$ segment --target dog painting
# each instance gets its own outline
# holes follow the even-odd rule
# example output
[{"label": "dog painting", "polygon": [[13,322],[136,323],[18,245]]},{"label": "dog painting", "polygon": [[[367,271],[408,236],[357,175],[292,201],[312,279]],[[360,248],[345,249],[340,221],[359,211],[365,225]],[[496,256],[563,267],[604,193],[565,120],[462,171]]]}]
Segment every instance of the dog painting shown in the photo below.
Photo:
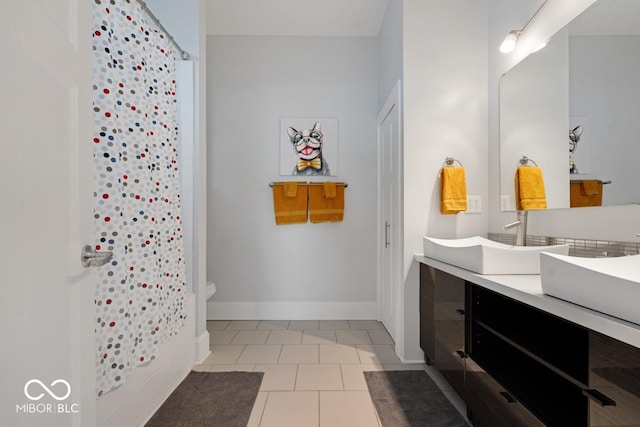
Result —
[{"label": "dog painting", "polygon": [[[333,119],[282,119],[281,124],[282,137],[281,148],[281,175],[324,176],[336,175],[336,172],[329,167],[330,161],[337,151],[337,121]],[[325,134],[325,127],[329,130]],[[330,163],[334,164],[332,159]]]},{"label": "dog painting", "polygon": [[288,127],[287,132],[290,138],[291,143],[298,157],[295,167],[293,169],[292,175],[330,175],[329,167],[327,161],[323,158],[322,154],[323,136],[320,123],[316,122],[312,129],[297,130],[292,127]]}]

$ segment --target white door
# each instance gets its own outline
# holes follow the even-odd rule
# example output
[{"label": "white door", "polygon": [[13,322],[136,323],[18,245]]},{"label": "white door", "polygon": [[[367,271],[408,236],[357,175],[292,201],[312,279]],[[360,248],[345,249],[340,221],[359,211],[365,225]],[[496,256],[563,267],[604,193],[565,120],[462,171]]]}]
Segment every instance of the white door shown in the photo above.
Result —
[{"label": "white door", "polygon": [[393,338],[397,339],[397,317],[399,312],[401,277],[401,212],[401,142],[399,88],[397,84],[379,115],[378,122],[378,192],[379,196],[378,207],[378,243],[378,317]]},{"label": "white door", "polygon": [[0,181],[1,197],[0,220],[0,287],[1,351],[0,410],[3,426],[91,426],[95,424],[94,367],[94,284],[92,271],[81,266],[80,257],[81,246],[93,243],[92,195],[93,185],[91,133],[92,125],[91,87],[91,2],[84,0],[6,0],[0,13],[0,39],[3,45],[2,78],[2,103],[0,114]]}]

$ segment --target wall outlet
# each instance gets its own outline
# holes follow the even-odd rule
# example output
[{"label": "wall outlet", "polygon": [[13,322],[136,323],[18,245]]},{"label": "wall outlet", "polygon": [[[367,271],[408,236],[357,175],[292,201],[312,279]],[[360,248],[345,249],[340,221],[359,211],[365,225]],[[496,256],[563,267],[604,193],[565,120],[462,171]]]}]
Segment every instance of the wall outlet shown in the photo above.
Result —
[{"label": "wall outlet", "polygon": [[511,199],[510,195],[501,195],[501,211],[503,212],[513,210],[511,206]]},{"label": "wall outlet", "polygon": [[477,195],[470,195],[472,196],[467,196],[467,213],[481,213],[482,211],[482,207],[481,196]]}]

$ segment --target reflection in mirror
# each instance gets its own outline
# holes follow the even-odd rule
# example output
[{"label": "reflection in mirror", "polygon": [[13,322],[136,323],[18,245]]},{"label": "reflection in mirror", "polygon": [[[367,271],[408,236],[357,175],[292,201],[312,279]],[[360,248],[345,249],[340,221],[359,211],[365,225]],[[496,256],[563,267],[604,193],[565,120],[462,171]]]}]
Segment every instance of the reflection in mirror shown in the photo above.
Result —
[{"label": "reflection in mirror", "polygon": [[500,79],[500,157],[502,210],[515,210],[516,206],[514,180],[519,160],[523,155],[535,161],[542,171],[548,208],[569,207],[569,181],[567,131],[569,119],[568,80],[568,43],[566,37],[554,37],[545,48],[532,54],[510,70]]},{"label": "reflection in mirror", "polygon": [[[543,171],[548,208],[564,208],[575,206],[630,204],[640,202],[640,70],[640,0],[599,0],[550,39],[546,48],[530,55],[506,73],[500,80],[500,160],[501,210],[515,210],[514,177],[519,158],[523,155],[535,160]],[[587,201],[582,204],[575,204],[578,197]]]}]

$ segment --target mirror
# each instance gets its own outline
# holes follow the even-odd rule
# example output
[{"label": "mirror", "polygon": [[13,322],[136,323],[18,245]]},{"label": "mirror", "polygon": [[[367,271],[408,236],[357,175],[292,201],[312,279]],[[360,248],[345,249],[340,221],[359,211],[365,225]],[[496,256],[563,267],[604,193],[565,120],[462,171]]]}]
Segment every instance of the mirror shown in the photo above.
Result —
[{"label": "mirror", "polygon": [[500,178],[502,211],[515,211],[515,196],[514,177],[520,158],[524,155],[533,160],[543,170],[548,209],[567,208],[573,205],[569,182],[577,183],[600,181],[605,183],[600,191],[603,205],[640,203],[640,90],[640,0],[599,0],[552,37],[545,48],[530,55],[504,74],[500,81]]}]

